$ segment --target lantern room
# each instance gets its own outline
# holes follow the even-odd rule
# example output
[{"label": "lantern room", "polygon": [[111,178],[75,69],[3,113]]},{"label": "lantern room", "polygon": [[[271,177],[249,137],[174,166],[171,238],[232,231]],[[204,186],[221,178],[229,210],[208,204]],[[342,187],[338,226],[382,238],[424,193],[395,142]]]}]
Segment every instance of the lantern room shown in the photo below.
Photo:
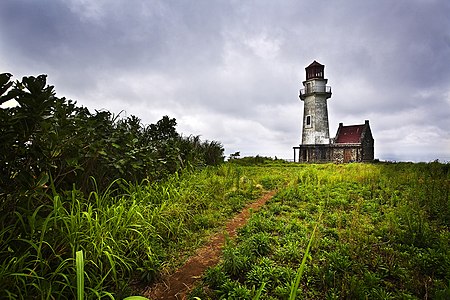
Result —
[{"label": "lantern room", "polygon": [[314,60],[309,66],[305,68],[306,72],[306,80],[315,79],[324,79],[324,65],[321,64]]}]

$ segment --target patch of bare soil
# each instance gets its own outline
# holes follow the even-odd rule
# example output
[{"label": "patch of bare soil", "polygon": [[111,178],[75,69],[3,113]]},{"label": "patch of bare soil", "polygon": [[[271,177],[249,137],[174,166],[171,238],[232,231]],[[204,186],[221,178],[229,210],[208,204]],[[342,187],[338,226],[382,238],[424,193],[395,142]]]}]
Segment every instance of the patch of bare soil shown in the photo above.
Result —
[{"label": "patch of bare soil", "polygon": [[244,226],[250,217],[250,210],[257,210],[273,197],[276,191],[270,191],[256,201],[246,206],[242,211],[226,224],[226,233],[217,234],[212,236],[207,244],[196,251],[194,255],[188,259],[186,263],[172,274],[168,275],[159,282],[149,287],[144,291],[143,296],[147,297],[154,300],[163,299],[178,299],[176,300],[186,299],[195,282],[198,280],[206,269],[215,265],[219,262],[222,248],[225,242],[225,234],[231,238],[235,238],[238,229]]}]

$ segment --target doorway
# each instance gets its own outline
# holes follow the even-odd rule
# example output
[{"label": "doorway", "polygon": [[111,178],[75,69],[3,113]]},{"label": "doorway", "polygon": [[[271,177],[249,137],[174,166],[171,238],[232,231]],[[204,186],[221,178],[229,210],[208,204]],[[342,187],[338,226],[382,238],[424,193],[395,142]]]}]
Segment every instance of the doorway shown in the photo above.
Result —
[{"label": "doorway", "polygon": [[352,149],[344,149],[344,163],[348,163],[348,162],[352,161]]}]

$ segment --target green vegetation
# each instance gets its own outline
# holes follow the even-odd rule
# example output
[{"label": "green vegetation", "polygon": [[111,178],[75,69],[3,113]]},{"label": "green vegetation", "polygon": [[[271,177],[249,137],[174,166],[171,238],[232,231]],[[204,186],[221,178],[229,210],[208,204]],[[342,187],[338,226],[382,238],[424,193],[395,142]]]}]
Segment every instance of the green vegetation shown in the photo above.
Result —
[{"label": "green vegetation", "polygon": [[[134,184],[119,181],[102,194],[91,192],[87,198],[77,189],[47,197],[50,204],[40,206],[33,211],[23,210],[14,213],[14,223],[1,230],[0,259],[2,266],[0,276],[0,298],[22,299],[55,297],[59,299],[75,299],[77,282],[74,258],[77,251],[84,250],[85,299],[103,297],[119,299],[132,294],[131,285],[139,282],[148,284],[160,275],[180,265],[205,239],[211,231],[221,227],[231,214],[240,211],[245,204],[259,196],[262,190],[256,181],[247,177],[247,171],[228,165],[224,165],[191,173],[176,174],[161,182]],[[125,194],[113,196],[113,186],[118,186]]]},{"label": "green vegetation", "polygon": [[[247,225],[240,230],[237,240],[228,242],[223,251],[222,262],[206,272],[201,283],[191,295],[203,299],[296,299],[318,299],[450,299],[450,293],[450,168],[450,164],[428,163],[412,164],[408,163],[388,164],[378,164],[318,165],[300,165],[288,164],[283,170],[283,178],[288,182],[264,208],[253,214]],[[261,170],[275,168],[260,166]]]},{"label": "green vegetation", "polygon": [[[0,104],[10,100],[16,100],[19,106],[0,110],[0,199],[2,203],[0,214],[11,213],[19,207],[26,207],[30,196],[34,195],[38,189],[41,193],[49,185],[50,179],[57,190],[71,190],[75,183],[76,188],[87,194],[94,188],[101,192],[107,189],[114,180],[120,178],[129,182],[154,181],[163,179],[172,174],[183,170],[223,163],[223,147],[219,142],[201,141],[198,136],[183,137],[176,130],[176,120],[165,116],[155,124],[142,125],[140,119],[134,116],[120,118],[107,111],[96,111],[92,114],[86,107],[78,107],[73,101],[56,97],[53,86],[46,85],[46,75],[24,77],[21,81],[11,82],[11,74],[3,73],[0,77]],[[93,187],[91,178],[96,179]]]},{"label": "green vegetation", "polygon": [[143,127],[137,117],[119,118],[108,112],[91,112],[64,98],[56,98],[52,86],[46,86],[46,76],[24,77],[22,81],[10,82],[11,74],[0,74],[0,104],[13,98],[19,103],[18,107],[0,110],[0,299],[121,299],[136,293],[133,288],[154,282],[159,276],[175,269],[214,232],[222,230],[228,218],[267,190],[277,190],[278,194],[257,212],[253,212],[248,224],[240,230],[237,240],[227,241],[221,263],[209,269],[191,295],[192,299],[394,299],[450,299],[450,164],[424,163],[321,165],[300,165],[263,157],[239,158],[238,151],[228,163],[223,163],[223,149],[219,142],[203,142],[196,136],[184,137],[177,133],[175,120],[165,116],[155,124]]},{"label": "green vegetation", "polygon": [[173,257],[184,258],[178,253],[187,251],[196,245],[182,240],[188,236],[201,236],[210,228],[218,226],[224,215],[239,208],[258,193],[251,181],[243,185],[233,176],[235,169],[210,169],[223,162],[223,148],[219,142],[201,141],[198,136],[182,137],[175,129],[176,121],[166,116],[156,123],[144,127],[137,117],[120,118],[107,111],[90,112],[87,108],[79,107],[72,101],[56,97],[53,86],[46,85],[46,75],[24,77],[21,81],[11,82],[11,74],[3,73],[0,77],[0,105],[9,100],[17,100],[18,106],[0,110],[0,298],[22,299],[39,298],[75,299],[76,295],[77,277],[75,267],[75,252],[83,250],[84,256],[85,298],[122,296],[129,293],[129,285],[132,280],[152,281],[163,270],[174,265]]}]

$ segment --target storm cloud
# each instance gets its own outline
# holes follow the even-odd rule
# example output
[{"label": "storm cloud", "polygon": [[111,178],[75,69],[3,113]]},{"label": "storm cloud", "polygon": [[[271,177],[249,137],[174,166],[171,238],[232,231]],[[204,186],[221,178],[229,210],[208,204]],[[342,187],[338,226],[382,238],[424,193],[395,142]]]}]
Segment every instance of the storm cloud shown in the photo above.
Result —
[{"label": "storm cloud", "polygon": [[124,112],[135,115],[147,124],[156,122],[164,115],[177,118],[179,131],[186,135],[200,135],[205,139],[222,141],[228,154],[240,151],[242,155],[262,155],[293,158],[292,147],[300,143],[303,106],[297,95],[305,76],[304,68],[315,60],[325,65],[325,76],[334,93],[329,101],[330,135],[335,136],[339,121],[345,124],[361,124],[369,118],[375,141],[375,157],[383,160],[450,161],[450,4],[448,0],[350,1],[235,1],[53,0],[5,0],[0,3],[0,72],[10,72],[17,78],[31,75],[48,74],[49,83],[56,86],[57,96],[70,98],[91,109],[107,109],[114,113]]}]

